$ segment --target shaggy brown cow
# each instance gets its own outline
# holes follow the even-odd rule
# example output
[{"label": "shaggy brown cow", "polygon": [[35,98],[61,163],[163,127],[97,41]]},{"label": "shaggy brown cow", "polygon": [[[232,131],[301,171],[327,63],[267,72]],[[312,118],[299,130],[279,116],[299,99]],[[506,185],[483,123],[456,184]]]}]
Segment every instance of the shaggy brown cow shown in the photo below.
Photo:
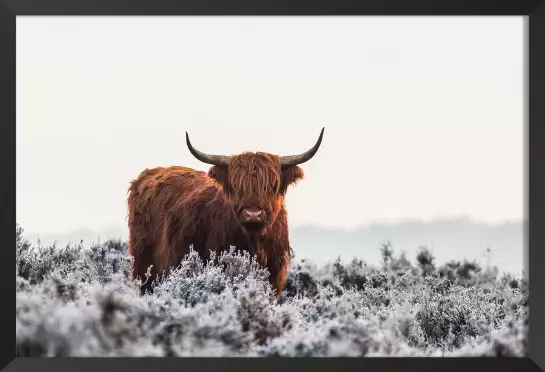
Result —
[{"label": "shaggy brown cow", "polygon": [[[288,186],[303,178],[303,170],[297,165],[312,159],[320,146],[325,128],[323,127],[318,140],[312,148],[303,154],[290,156],[278,156],[261,152],[247,152],[233,156],[211,155],[203,153],[192,146],[186,132],[186,142],[191,154],[200,161],[213,165],[207,173],[180,166],[162,167],[145,170],[130,184],[128,202],[129,252],[134,258],[132,276],[143,281],[142,294],[151,289],[151,285],[160,273],[165,274],[178,265],[183,257],[188,253],[191,243],[202,258],[208,257],[210,250],[217,251],[228,250],[231,245],[257,256],[258,261],[269,270],[271,283],[279,297],[285,284],[287,268],[292,257],[288,236],[288,227],[284,199]],[[146,273],[150,265],[151,276],[146,282]]]}]

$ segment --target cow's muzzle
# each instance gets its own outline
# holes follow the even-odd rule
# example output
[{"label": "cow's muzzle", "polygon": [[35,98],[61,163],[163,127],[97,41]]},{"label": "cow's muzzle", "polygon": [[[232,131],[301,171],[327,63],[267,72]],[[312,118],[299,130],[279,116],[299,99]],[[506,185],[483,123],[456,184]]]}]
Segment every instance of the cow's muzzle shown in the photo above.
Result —
[{"label": "cow's muzzle", "polygon": [[240,214],[240,222],[246,227],[252,230],[262,229],[266,223],[267,219],[267,215],[266,211],[260,208],[254,206],[252,207],[243,208]]}]

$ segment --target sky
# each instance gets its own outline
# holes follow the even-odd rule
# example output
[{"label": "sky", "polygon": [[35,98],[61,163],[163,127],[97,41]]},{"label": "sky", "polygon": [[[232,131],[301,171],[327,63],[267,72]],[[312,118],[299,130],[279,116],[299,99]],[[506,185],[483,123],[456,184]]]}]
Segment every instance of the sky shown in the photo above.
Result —
[{"label": "sky", "polygon": [[523,17],[57,17],[17,17],[17,186],[17,221],[27,230],[48,234],[84,228],[98,230],[110,227],[126,227],[128,185],[143,169],[178,164],[206,171],[209,166],[194,159],[185,146],[185,131],[189,132],[193,145],[204,152],[228,154],[257,150],[286,155],[303,152],[314,144],[322,127],[326,127],[321,148],[313,159],[301,166],[307,177],[288,192],[286,203],[291,226],[312,225],[350,228],[380,221],[436,218],[462,215],[493,224],[524,219],[524,32],[526,25]]}]

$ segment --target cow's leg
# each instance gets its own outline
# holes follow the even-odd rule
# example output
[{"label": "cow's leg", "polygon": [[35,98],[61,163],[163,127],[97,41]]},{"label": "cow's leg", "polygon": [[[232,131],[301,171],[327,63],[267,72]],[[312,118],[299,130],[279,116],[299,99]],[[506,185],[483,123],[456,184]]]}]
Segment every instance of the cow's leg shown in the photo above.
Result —
[{"label": "cow's leg", "polygon": [[269,268],[270,274],[270,283],[275,291],[277,299],[282,295],[282,291],[286,283],[287,279],[287,265],[283,265],[279,268]]},{"label": "cow's leg", "polygon": [[133,256],[134,260],[132,268],[132,276],[133,280],[138,279],[142,282],[140,290],[142,295],[149,291],[153,282],[156,277],[156,270],[153,266],[150,271],[151,275],[148,279],[146,276],[149,267],[153,265],[153,251],[151,246],[145,244],[141,241],[138,241],[132,237],[129,240],[129,245],[131,253]]}]

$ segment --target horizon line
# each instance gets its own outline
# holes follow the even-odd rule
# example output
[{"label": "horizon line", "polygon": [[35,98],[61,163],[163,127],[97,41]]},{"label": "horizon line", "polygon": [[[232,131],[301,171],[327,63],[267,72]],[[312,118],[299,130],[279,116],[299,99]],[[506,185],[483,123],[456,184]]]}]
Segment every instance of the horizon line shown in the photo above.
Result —
[{"label": "horizon line", "polygon": [[[504,226],[506,225],[519,224],[523,225],[528,222],[528,218],[506,218],[501,221],[496,221],[492,222],[466,215],[456,215],[452,216],[441,216],[428,218],[408,217],[396,219],[379,219],[353,226],[324,225],[319,223],[305,222],[307,223],[290,223],[289,226],[296,229],[305,228],[316,228],[326,230],[330,230],[353,231],[378,227],[394,227],[395,225],[410,224],[428,224],[448,222],[465,222],[492,227]],[[40,233],[32,230],[27,230],[23,224],[17,222],[18,225],[23,228],[24,234],[49,235],[68,235],[82,231],[95,232],[99,233],[100,231],[111,230],[128,229],[127,225],[114,225],[104,226],[97,229],[82,227],[70,229],[69,231]]]}]

